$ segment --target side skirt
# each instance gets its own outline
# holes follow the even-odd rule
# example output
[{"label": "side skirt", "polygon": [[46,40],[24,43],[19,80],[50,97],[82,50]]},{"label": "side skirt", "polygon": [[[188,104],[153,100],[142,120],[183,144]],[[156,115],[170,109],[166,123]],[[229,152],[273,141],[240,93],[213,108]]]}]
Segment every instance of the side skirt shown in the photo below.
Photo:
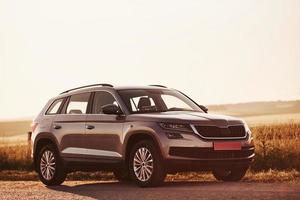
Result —
[{"label": "side skirt", "polygon": [[77,171],[113,171],[117,169],[121,169],[125,166],[125,162],[121,159],[95,159],[87,158],[89,159],[79,158],[69,157],[65,157],[63,158],[64,164],[68,172]]}]

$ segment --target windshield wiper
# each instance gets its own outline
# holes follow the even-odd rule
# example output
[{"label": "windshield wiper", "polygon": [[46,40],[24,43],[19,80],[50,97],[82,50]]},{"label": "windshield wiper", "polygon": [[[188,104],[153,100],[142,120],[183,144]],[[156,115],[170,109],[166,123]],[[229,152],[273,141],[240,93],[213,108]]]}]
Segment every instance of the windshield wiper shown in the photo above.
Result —
[{"label": "windshield wiper", "polygon": [[182,108],[173,107],[167,110],[168,111],[195,111],[193,110]]}]

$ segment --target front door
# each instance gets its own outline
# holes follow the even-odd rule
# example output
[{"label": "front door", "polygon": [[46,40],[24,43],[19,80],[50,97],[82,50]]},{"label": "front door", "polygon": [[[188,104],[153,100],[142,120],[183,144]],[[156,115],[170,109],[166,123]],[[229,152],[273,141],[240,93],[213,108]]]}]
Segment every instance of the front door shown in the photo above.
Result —
[{"label": "front door", "polygon": [[121,159],[122,150],[122,146],[121,142],[124,117],[112,114],[104,114],[102,111],[102,107],[108,104],[118,104],[114,96],[110,93],[106,91],[98,91],[95,92],[93,101],[92,105],[91,114],[88,114],[86,120],[86,139],[85,139],[88,143],[88,149],[89,155],[97,159],[106,160],[117,159],[117,160]]}]

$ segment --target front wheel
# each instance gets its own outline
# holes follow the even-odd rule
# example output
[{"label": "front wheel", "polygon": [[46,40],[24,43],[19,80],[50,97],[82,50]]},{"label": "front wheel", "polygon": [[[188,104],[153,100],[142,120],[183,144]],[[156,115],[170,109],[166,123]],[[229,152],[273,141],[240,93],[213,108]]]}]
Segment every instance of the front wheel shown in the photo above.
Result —
[{"label": "front wheel", "polygon": [[59,185],[64,181],[66,177],[66,173],[62,162],[56,149],[54,145],[45,145],[47,146],[43,147],[39,153],[37,163],[38,163],[38,167],[37,167],[40,180],[46,185],[50,186],[53,185]]},{"label": "front wheel", "polygon": [[221,169],[215,170],[212,172],[214,176],[217,180],[226,181],[238,181],[242,179],[245,175],[248,168],[249,167],[234,167],[236,168],[228,169]]},{"label": "front wheel", "polygon": [[146,141],[141,141],[136,144],[132,149],[130,154],[129,167],[130,176],[139,186],[144,187],[150,187],[157,186],[163,183],[166,175],[165,171],[164,171],[162,159],[160,153],[155,146],[152,141],[144,140]]}]

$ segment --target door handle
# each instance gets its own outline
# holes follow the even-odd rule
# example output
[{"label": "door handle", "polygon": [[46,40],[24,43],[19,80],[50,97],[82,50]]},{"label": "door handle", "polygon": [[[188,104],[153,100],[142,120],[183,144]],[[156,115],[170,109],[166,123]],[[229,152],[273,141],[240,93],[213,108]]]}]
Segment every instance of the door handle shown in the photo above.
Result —
[{"label": "door handle", "polygon": [[89,130],[96,128],[92,125],[86,125],[86,129],[90,129]]},{"label": "door handle", "polygon": [[54,125],[54,129],[60,129],[63,128],[59,125]]}]

